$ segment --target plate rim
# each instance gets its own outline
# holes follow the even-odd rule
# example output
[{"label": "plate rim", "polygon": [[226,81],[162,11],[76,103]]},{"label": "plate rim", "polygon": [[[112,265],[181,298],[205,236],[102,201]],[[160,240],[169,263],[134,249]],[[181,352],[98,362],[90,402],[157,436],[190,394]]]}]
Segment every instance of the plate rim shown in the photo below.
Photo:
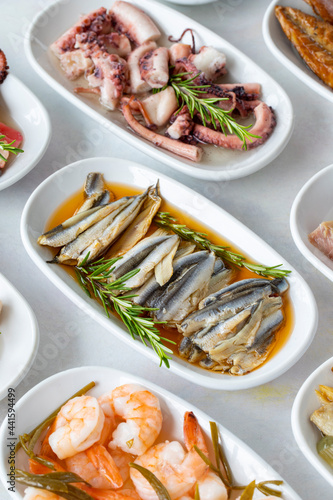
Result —
[{"label": "plate rim", "polygon": [[[204,30],[211,35],[220,39],[224,45],[232,49],[235,58],[240,55],[262,72],[264,76],[271,80],[282,95],[285,103],[285,116],[289,116],[289,121],[285,128],[279,144],[267,151],[265,155],[252,159],[248,165],[236,170],[233,165],[226,170],[216,170],[212,167],[205,169],[200,167],[200,163],[187,163],[187,160],[154,146],[136,134],[123,129],[115,123],[102,115],[68,90],[50,75],[38,62],[34,55],[33,47],[34,37],[33,33],[40,19],[50,10],[59,4],[63,4],[66,0],[55,0],[35,15],[27,30],[27,34],[24,41],[24,49],[30,63],[36,72],[45,80],[47,84],[61,96],[77,108],[116,135],[122,140],[129,142],[135,148],[166,165],[188,176],[211,181],[227,181],[248,176],[267,166],[282,153],[292,136],[295,122],[293,108],[290,98],[282,86],[254,61],[230,42],[200,23],[177,11],[168,5],[159,4],[165,10],[171,14],[175,14],[186,21],[191,21],[196,29]],[[143,0],[147,4],[157,5],[155,0]]]},{"label": "plate rim", "polygon": [[26,299],[9,280],[9,279],[0,272],[0,281],[4,282],[6,286],[14,292],[14,295],[18,296],[22,301],[27,310],[28,316],[32,326],[32,341],[29,354],[26,362],[19,372],[15,372],[15,374],[8,386],[8,383],[2,390],[0,387],[0,401],[5,397],[7,392],[10,387],[16,388],[30,370],[37,354],[40,340],[40,334],[39,327],[36,316],[32,308]]},{"label": "plate rim", "polygon": [[292,205],[290,215],[290,229],[295,244],[304,257],[329,280],[333,282],[333,270],[329,268],[326,264],[309,249],[304,242],[299,229],[297,220],[300,206],[305,194],[309,189],[313,185],[322,177],[324,177],[328,172],[333,171],[333,163],[317,172],[307,180],[297,194]]},{"label": "plate rim", "polygon": [[[327,482],[333,486],[333,473],[326,469],[325,462],[319,455],[314,453],[314,452],[306,440],[301,430],[300,422],[305,419],[303,418],[300,412],[302,403],[313,384],[314,379],[320,374],[326,371],[326,367],[333,367],[333,357],[331,357],[316,368],[304,381],[297,394],[294,401],[291,412],[291,421],[292,431],[297,444],[305,457],[308,461],[324,478]],[[320,401],[317,406],[320,407]]]},{"label": "plate rim", "polygon": [[[272,19],[275,18],[274,10],[275,6],[279,4],[280,0],[272,0],[272,1],[267,8],[263,17],[262,28],[263,37],[266,45],[275,58],[293,74],[306,85],[322,97],[332,102],[333,102],[333,90],[331,90],[327,84],[320,84],[321,80],[313,72],[314,78],[313,78],[302,69],[300,68],[284,54],[280,50],[273,39],[270,32],[269,25]],[[306,65],[304,61],[304,69]],[[316,77],[319,81],[315,80]]]},{"label": "plate rim", "polygon": [[43,120],[45,124],[46,129],[46,135],[44,143],[41,146],[38,153],[34,159],[31,163],[24,167],[18,172],[14,175],[2,181],[0,176],[0,191],[12,185],[17,182],[30,172],[37,164],[41,160],[45,153],[50,143],[52,132],[52,128],[50,118],[48,113],[46,109],[34,92],[31,91],[30,88],[17,77],[10,72],[6,79],[6,82],[8,79],[14,81],[22,87],[36,102],[43,116]]},{"label": "plate rim", "polygon": [[[230,431],[224,426],[194,405],[169,391],[161,386],[142,377],[111,367],[92,365],[87,365],[79,367],[73,367],[69,369],[58,372],[41,381],[34,386],[17,401],[16,406],[16,411],[20,411],[20,406],[26,404],[30,397],[38,394],[39,390],[53,381],[67,376],[79,374],[81,372],[85,373],[89,370],[98,370],[96,371],[115,373],[119,378],[123,377],[133,381],[124,383],[138,383],[158,394],[162,394],[162,399],[173,402],[182,406],[186,406],[195,413],[199,420],[201,419],[207,422],[210,420],[216,421],[222,435],[226,435],[235,442],[238,447],[243,449],[252,456],[254,456],[256,460],[267,468],[273,470],[278,479],[282,478],[279,473],[255,451],[235,434]],[[6,416],[0,428],[0,478],[3,483],[3,477],[6,477],[3,465],[5,454],[3,450],[4,435],[7,430],[6,424],[9,416]],[[288,483],[284,481],[287,491],[290,495],[294,496],[294,500],[302,500]],[[20,499],[23,497],[17,492],[11,497]]]},{"label": "plate rim", "polygon": [[[145,171],[154,176],[178,186],[193,196],[199,197],[234,223],[258,241],[275,256],[288,266],[305,289],[312,307],[312,322],[309,326],[306,341],[293,360],[286,361],[283,367],[279,365],[268,370],[264,377],[260,373],[260,368],[243,377],[237,377],[237,382],[229,383],[228,379],[216,378],[200,372],[199,374],[179,362],[176,357],[171,360],[170,369],[180,376],[199,385],[212,389],[225,390],[238,390],[251,388],[268,382],[283,374],[297,362],[309,347],[316,333],[318,321],[318,309],[313,293],[303,277],[269,245],[241,222],[223,209],[203,196],[181,183],[166,175],[134,162],[117,158],[101,157],[83,159],[70,164],[55,172],[47,178],[36,188],[27,201],[22,213],[21,222],[21,236],[23,244],[30,257],[36,265],[50,280],[56,286],[80,308],[84,305],[89,314],[103,326],[125,342],[132,344],[131,336],[119,335],[120,326],[98,312],[76,292],[72,290],[64,280],[50,269],[30,243],[29,226],[29,213],[35,201],[46,185],[51,183],[55,176],[64,176],[67,170],[78,171],[77,164],[93,164],[97,170],[99,161],[110,163],[119,162]],[[131,346],[146,355],[155,362],[160,361],[153,351],[137,342]]]}]

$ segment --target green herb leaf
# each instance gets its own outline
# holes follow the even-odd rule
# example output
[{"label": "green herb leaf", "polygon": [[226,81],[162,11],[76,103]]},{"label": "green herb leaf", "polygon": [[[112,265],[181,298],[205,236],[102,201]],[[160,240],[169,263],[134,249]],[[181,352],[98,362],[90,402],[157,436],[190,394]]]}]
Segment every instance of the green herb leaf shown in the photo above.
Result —
[{"label": "green herb leaf", "polygon": [[233,252],[227,247],[213,244],[207,237],[206,233],[197,232],[189,228],[185,225],[177,223],[179,222],[167,212],[158,212],[155,217],[154,220],[157,226],[170,230],[177,234],[182,238],[188,241],[192,241],[201,248],[209,250],[213,252],[224,260],[239,267],[243,267],[257,274],[265,277],[282,278],[291,273],[290,270],[281,269],[281,264],[279,265],[269,267],[258,264],[249,263],[243,255]]},{"label": "green herb leaf", "polygon": [[[110,259],[102,258],[95,262],[87,264],[87,261],[83,261],[80,266],[76,266],[75,270],[78,281],[80,285],[89,297],[94,296],[100,300],[103,306],[106,315],[109,317],[109,310],[116,312],[128,330],[133,339],[139,338],[145,345],[150,344],[160,360],[160,367],[163,363],[169,368],[169,361],[171,358],[172,350],[165,346],[163,342],[175,343],[162,337],[156,325],[165,322],[156,322],[150,317],[142,316],[142,314],[157,309],[135,305],[131,300],[135,295],[130,293],[131,289],[126,286],[126,282],[140,271],[139,269],[132,270],[116,280],[109,282],[108,281],[112,274],[115,262],[120,258]],[[119,292],[130,292],[125,295],[118,295]]]},{"label": "green herb leaf", "polygon": [[171,500],[170,496],[167,490],[163,484],[161,482],[152,472],[145,468],[137,464],[133,463],[129,463],[129,466],[138,470],[149,483],[155,491],[159,499],[160,500]]},{"label": "green herb leaf", "polygon": [[[23,153],[24,151],[21,149],[14,147],[16,146],[12,146],[15,142],[15,140],[9,143],[8,142],[2,140],[5,138],[5,135],[0,135],[0,150],[7,151],[8,151],[16,155],[19,153]],[[9,159],[5,158],[0,152],[0,159],[4,161],[6,161]]]},{"label": "green herb leaf", "polygon": [[47,490],[59,495],[67,500],[93,500],[93,497],[84,491],[69,483],[75,483],[82,482],[88,485],[90,485],[76,474],[67,472],[55,472],[47,474],[32,474],[19,469],[15,470],[15,478],[17,482],[25,485]]}]

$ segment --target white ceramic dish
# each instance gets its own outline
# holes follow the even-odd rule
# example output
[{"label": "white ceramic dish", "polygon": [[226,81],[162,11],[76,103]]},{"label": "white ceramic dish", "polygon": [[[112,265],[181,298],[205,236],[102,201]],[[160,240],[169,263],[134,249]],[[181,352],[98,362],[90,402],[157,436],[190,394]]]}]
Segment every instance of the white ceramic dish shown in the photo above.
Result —
[{"label": "white ceramic dish", "polygon": [[[132,0],[148,13],[164,33],[178,37],[187,28],[191,27],[195,32],[197,46],[211,45],[223,51],[227,55],[228,82],[259,82],[262,86],[262,99],[277,112],[277,125],[272,135],[266,143],[259,147],[247,152],[226,150],[209,146],[201,162],[196,164],[154,146],[131,131],[119,111],[111,112],[101,107],[98,100],[74,94],[73,89],[77,84],[66,79],[53,55],[46,48],[77,20],[81,12],[88,12],[101,6],[101,0],[77,0],[69,2],[59,1],[45,9],[33,22],[29,30],[26,45],[27,55],[32,66],[55,90],[73,104],[124,140],[151,156],[175,169],[194,177],[213,180],[228,180],[245,176],[255,172],[269,163],[284,149],[292,133],[293,113],[290,101],[283,89],[267,74],[246,56],[226,41],[206,28],[180,13],[166,6],[151,0]],[[110,0],[108,8],[113,4]]]},{"label": "white ceramic dish", "polygon": [[310,421],[310,417],[313,412],[321,406],[321,404],[314,391],[321,385],[333,386],[333,374],[331,370],[333,366],[333,356],[321,365],[309,376],[300,389],[296,397],[293,405],[291,418],[293,431],[295,439],[299,447],[307,459],[316,470],[333,486],[333,469],[317,454],[316,445],[321,437],[321,433],[314,424]]},{"label": "white ceramic dish", "polygon": [[299,9],[311,15],[315,15],[310,6],[305,3],[304,0],[273,0],[266,12],[263,21],[263,34],[266,45],[275,57],[306,85],[323,97],[333,102],[333,90],[311,71],[288,40],[275,16],[274,10],[276,5],[287,6]]},{"label": "white ceramic dish", "polygon": [[296,197],[292,206],[290,217],[290,222],[291,232],[295,243],[302,254],[307,259],[329,279],[333,282],[333,261],[326,256],[318,249],[309,242],[307,235],[317,228],[321,222],[326,221],[333,220],[333,201],[332,197],[333,177],[333,163],[316,174],[305,184]]},{"label": "white ceramic dish", "polygon": [[[16,431],[17,435],[27,432],[37,425],[74,393],[89,382],[95,381],[96,386],[89,394],[98,396],[111,390],[115,387],[127,383],[138,383],[150,390],[158,396],[163,414],[163,426],[158,441],[162,442],[169,438],[183,442],[183,422],[184,412],[192,409],[209,440],[210,432],[209,422],[211,418],[198,409],[156,385],[143,379],[111,368],[88,366],[73,369],[56,374],[40,383],[23,396],[16,405],[17,424]],[[222,426],[219,425],[225,449],[235,480],[240,484],[247,484],[253,480],[282,479],[275,471],[244,443]],[[6,484],[8,462],[7,419],[5,419],[0,430],[0,477],[3,483]],[[301,500],[285,481],[281,488],[284,500]],[[16,458],[16,468],[22,468],[27,466],[27,458],[21,451]],[[11,494],[14,499],[21,499],[24,487],[17,484],[17,491]],[[258,492],[254,498],[263,497]],[[24,414],[24,418],[19,417]]]},{"label": "white ceramic dish", "polygon": [[[238,221],[210,201],[181,184],[167,177],[138,164],[114,158],[94,158],[80,161],[65,167],[49,177],[34,191],[23,210],[21,222],[21,234],[24,245],[31,258],[43,273],[64,293],[77,305],[81,307],[107,329],[140,352],[157,362],[158,358],[150,348],[132,339],[121,322],[114,318],[108,319],[104,314],[102,307],[95,301],[88,298],[84,292],[66,271],[60,267],[46,263],[51,257],[50,249],[37,245],[37,237],[43,233],[46,223],[50,216],[63,201],[81,188],[88,173],[94,170],[103,173],[106,180],[138,187],[143,190],[160,179],[161,197],[217,232],[223,227],[223,236],[239,249],[246,249],[247,256],[266,265],[282,264],[284,268],[293,269],[286,261],[258,237]],[[234,377],[206,371],[175,356],[171,362],[171,370],[194,383],[215,389],[232,390],[243,389],[256,386],[267,382],[282,374],[298,360],[310,344],[316,330],[317,320],[317,308],[312,292],[299,274],[294,269],[290,277],[290,297],[294,311],[294,329],[289,339],[280,351],[268,362],[258,369],[242,377]]]},{"label": "white ceramic dish", "polygon": [[0,299],[3,305],[2,311],[0,315],[0,400],[6,396],[8,388],[15,388],[27,373],[31,366],[37,352],[39,340],[39,331],[37,322],[34,313],[29,305],[24,298],[4,276],[0,273]]},{"label": "white ceramic dish", "polygon": [[24,139],[21,148],[25,151],[16,157],[11,158],[9,165],[0,177],[0,191],[15,183],[23,177],[36,165],[43,155],[48,145],[51,134],[51,128],[48,115],[44,107],[34,94],[17,78],[10,73],[4,82],[0,87],[0,114],[2,109],[4,112],[4,119],[0,116],[0,121],[5,121],[7,115],[15,124],[7,123],[10,127],[16,124]]},{"label": "white ceramic dish", "polygon": [[188,6],[192,6],[206,4],[215,2],[217,0],[167,0],[168,2],[181,5]]}]

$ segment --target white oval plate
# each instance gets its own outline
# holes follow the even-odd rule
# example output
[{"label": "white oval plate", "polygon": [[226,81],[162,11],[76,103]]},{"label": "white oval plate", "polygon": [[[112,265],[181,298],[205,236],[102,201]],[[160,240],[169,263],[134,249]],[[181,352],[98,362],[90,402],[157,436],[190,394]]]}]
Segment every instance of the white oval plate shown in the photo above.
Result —
[{"label": "white oval plate", "polygon": [[[103,308],[94,300],[90,299],[68,273],[59,266],[47,264],[46,261],[52,259],[50,249],[37,245],[37,238],[43,231],[50,216],[64,200],[83,186],[87,174],[92,171],[102,172],[106,180],[137,187],[143,190],[160,179],[161,196],[170,203],[194,217],[199,221],[219,234],[219,228],[223,228],[223,236],[233,245],[245,251],[250,258],[270,266],[279,264],[288,269],[293,269],[285,260],[256,235],[226,212],[202,196],[170,178],[133,162],[114,158],[93,158],[79,161],[61,169],[46,179],[31,195],[23,211],[21,221],[21,234],[24,245],[29,255],[42,272],[67,296],[78,306],[82,308],[108,330],[143,354],[158,363],[158,358],[152,349],[131,338],[121,321],[112,316],[109,320],[104,314]],[[281,350],[268,362],[254,371],[242,377],[237,377],[210,372],[193,365],[178,357],[171,359],[171,370],[196,384],[216,389],[229,390],[243,389],[256,386],[267,382],[282,374],[298,360],[309,346],[315,333],[317,324],[317,308],[313,294],[301,276],[294,269],[289,279],[290,287],[290,297],[294,310],[294,329],[289,339]]]},{"label": "white oval plate", "polygon": [[333,91],[318,77],[310,70],[294,48],[283,31],[278,21],[275,16],[274,9],[276,5],[289,6],[299,9],[311,15],[315,15],[310,6],[306,4],[304,0],[273,0],[269,6],[264,16],[263,23],[263,34],[266,45],[275,57],[306,85],[316,92],[333,103]]},{"label": "white oval plate", "polygon": [[317,368],[305,381],[299,391],[295,399],[292,410],[291,420],[293,433],[296,441],[299,447],[307,459],[316,470],[333,486],[333,469],[317,454],[316,445],[321,437],[321,433],[314,424],[310,421],[310,417],[313,412],[321,406],[321,404],[314,391],[321,385],[333,386],[333,374],[331,370],[333,366],[333,356]]},{"label": "white oval plate", "polygon": [[39,331],[37,322],[33,311],[25,299],[4,276],[0,273],[0,299],[3,305],[0,319],[0,400],[6,396],[8,388],[13,388],[17,386],[30,369],[38,349],[39,337]]},{"label": "white oval plate", "polygon": [[44,107],[34,94],[17,78],[10,73],[0,87],[0,105],[18,126],[23,136],[23,142],[21,148],[25,151],[16,157],[11,158],[10,165],[5,170],[0,177],[0,191],[15,183],[27,174],[38,162],[42,157],[49,143],[51,132],[50,120]]},{"label": "white oval plate", "polygon": [[[73,89],[77,84],[69,81],[55,64],[54,57],[46,48],[76,21],[82,12],[88,12],[101,6],[101,0],[79,0],[66,2],[59,1],[45,9],[33,22],[29,30],[25,45],[28,58],[35,70],[60,94],[73,104],[124,140],[154,158],[173,168],[191,176],[215,181],[239,178],[250,174],[265,166],[281,153],[291,136],[293,123],[293,113],[290,101],[283,89],[267,74],[246,56],[222,38],[191,19],[166,6],[151,0],[134,0],[133,2],[148,13],[166,35],[179,36],[187,28],[191,27],[195,32],[197,46],[211,45],[224,52],[227,56],[228,82],[259,82],[262,86],[262,99],[276,111],[277,125],[271,137],[261,146],[250,151],[233,151],[220,148],[209,148],[201,162],[197,164],[156,147],[136,134],[130,129],[119,111],[111,112],[100,106],[98,100],[74,94]],[[165,36],[164,43],[168,43]]]},{"label": "white oval plate", "polygon": [[[209,416],[180,398],[152,383],[138,377],[111,368],[91,366],[86,366],[72,369],[55,374],[38,384],[22,397],[16,405],[17,424],[16,429],[17,436],[30,430],[40,423],[69,397],[91,381],[95,381],[96,385],[89,393],[98,396],[120,385],[128,383],[138,383],[155,393],[160,402],[163,415],[163,427],[157,442],[174,439],[183,442],[183,419],[185,411],[193,411],[206,434],[208,443],[210,434]],[[220,424],[218,425],[220,430],[228,460],[234,477],[238,484],[247,484],[254,479],[260,481],[270,479],[281,479],[279,475],[262,459],[244,443]],[[0,477],[4,485],[6,485],[8,469],[8,428],[7,419],[5,419],[0,430]],[[281,488],[284,500],[302,500],[285,481]],[[21,450],[16,457],[16,468],[26,468],[28,463],[27,458]],[[21,499],[24,486],[17,484],[17,491],[11,494],[14,499]],[[257,494],[255,498],[262,497],[262,494]],[[19,417],[24,414],[24,418]]]},{"label": "white oval plate", "polygon": [[297,195],[293,203],[290,216],[290,224],[292,236],[296,245],[305,258],[329,279],[333,282],[333,261],[308,241],[308,235],[319,226],[320,222],[333,220],[333,200],[332,196],[333,180],[333,164],[314,175],[303,187]]}]

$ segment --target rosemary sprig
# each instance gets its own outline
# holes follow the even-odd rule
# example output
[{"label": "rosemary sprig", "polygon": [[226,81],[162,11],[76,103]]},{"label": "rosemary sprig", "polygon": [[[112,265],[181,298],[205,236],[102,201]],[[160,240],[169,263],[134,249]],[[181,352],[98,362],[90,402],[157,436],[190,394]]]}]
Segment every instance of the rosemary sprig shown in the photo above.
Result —
[{"label": "rosemary sprig", "polygon": [[[15,140],[9,143],[7,143],[3,140],[5,137],[5,135],[0,135],[0,150],[7,151],[8,151],[16,155],[19,153],[25,152],[23,150],[14,146],[12,146],[15,142]],[[4,161],[7,161],[7,157],[6,159],[0,152],[0,159]]]},{"label": "rosemary sprig", "polygon": [[[109,310],[116,312],[127,328],[133,339],[138,337],[145,345],[150,344],[160,360],[160,366],[164,363],[169,369],[169,359],[171,359],[172,350],[165,346],[162,341],[173,342],[161,336],[159,331],[155,325],[165,322],[154,322],[152,318],[142,316],[143,313],[155,310],[154,308],[143,307],[132,303],[130,299],[136,295],[130,293],[131,289],[126,286],[126,281],[139,272],[139,269],[134,270],[127,273],[118,279],[109,283],[107,279],[111,277],[114,267],[113,267],[118,258],[110,259],[102,258],[95,262],[87,264],[88,254],[80,266],[76,266],[75,270],[78,281],[80,285],[89,297],[94,296],[100,300],[104,308],[106,314],[109,318]],[[116,292],[128,292],[120,297]]]},{"label": "rosemary sprig", "polygon": [[213,252],[224,260],[229,262],[239,267],[243,267],[261,276],[276,278],[281,278],[287,276],[292,271],[281,269],[281,264],[271,267],[248,262],[245,256],[234,252],[230,250],[230,247],[213,244],[207,237],[206,233],[197,232],[189,228],[185,225],[177,223],[179,222],[167,212],[158,212],[155,217],[154,220],[157,226],[170,230],[177,234],[182,238],[188,241],[191,241],[198,245],[200,248],[209,250]]},{"label": "rosemary sprig", "polygon": [[193,73],[185,72],[171,76],[167,85],[157,91],[164,90],[167,86],[171,86],[174,90],[180,107],[177,112],[178,114],[186,103],[192,119],[196,110],[200,115],[204,126],[207,126],[207,123],[211,123],[214,129],[217,130],[217,123],[219,124],[223,133],[226,135],[228,130],[230,134],[236,135],[243,143],[242,148],[247,149],[246,138],[252,142],[252,138],[261,138],[259,136],[252,134],[247,130],[253,125],[244,126],[238,123],[231,115],[232,110],[225,110],[219,107],[216,103],[223,100],[228,100],[227,97],[220,97],[208,98],[201,95],[209,92],[210,84],[196,84],[195,79],[201,74],[199,73],[186,79],[183,79],[184,76],[190,75]]}]

